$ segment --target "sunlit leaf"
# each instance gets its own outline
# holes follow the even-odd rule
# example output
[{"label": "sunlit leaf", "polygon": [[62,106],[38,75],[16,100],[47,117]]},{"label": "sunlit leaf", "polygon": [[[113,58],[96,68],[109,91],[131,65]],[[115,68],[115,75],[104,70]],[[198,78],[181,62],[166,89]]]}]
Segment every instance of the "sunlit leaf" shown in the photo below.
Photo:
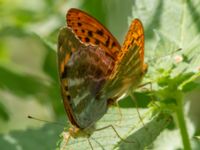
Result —
[{"label": "sunlit leaf", "polygon": [[[121,149],[125,150],[134,149],[143,149],[152,143],[164,128],[169,124],[171,120],[169,116],[166,114],[161,114],[157,116],[154,116],[152,120],[146,119],[145,118],[151,115],[145,109],[140,111],[141,114],[145,117],[143,121],[145,124],[144,126],[141,122],[141,121],[138,116],[137,110],[132,108],[126,109],[120,109],[120,111],[116,108],[110,108],[109,110],[101,120],[97,122],[96,129],[104,127],[108,125],[113,125],[119,135],[127,141],[130,141],[127,143],[118,138],[116,134],[112,128],[108,128],[98,131],[94,132],[90,138],[89,138],[94,149]],[[60,144],[60,148],[65,150],[66,149],[87,149],[91,148],[88,142],[87,138],[71,138],[67,144],[65,138],[63,138]]]}]

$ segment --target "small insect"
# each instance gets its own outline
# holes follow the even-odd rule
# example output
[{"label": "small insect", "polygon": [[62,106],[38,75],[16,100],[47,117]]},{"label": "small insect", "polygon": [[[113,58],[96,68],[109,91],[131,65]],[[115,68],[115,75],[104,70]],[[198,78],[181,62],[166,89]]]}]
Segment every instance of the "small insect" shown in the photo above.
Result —
[{"label": "small insect", "polygon": [[69,129],[69,137],[87,136],[88,137],[95,131],[94,126],[97,121],[107,112],[109,105],[115,103],[122,95],[126,94],[131,90],[138,86],[147,70],[147,66],[144,62],[144,33],[142,25],[139,19],[133,20],[131,24],[122,47],[120,45],[114,36],[100,23],[94,18],[83,11],[73,8],[68,11],[66,16],[67,26],[62,28],[60,31],[58,39],[58,64],[61,87],[61,91],[65,110],[73,127]]}]

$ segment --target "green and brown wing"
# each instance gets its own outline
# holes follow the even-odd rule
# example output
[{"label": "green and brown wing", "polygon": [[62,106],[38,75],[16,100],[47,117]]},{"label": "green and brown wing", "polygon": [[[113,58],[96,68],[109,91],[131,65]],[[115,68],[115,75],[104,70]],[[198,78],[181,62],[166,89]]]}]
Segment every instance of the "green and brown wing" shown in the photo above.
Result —
[{"label": "green and brown wing", "polygon": [[73,52],[79,48],[80,42],[75,36],[73,32],[70,28],[65,27],[60,30],[58,38],[58,49],[57,53],[58,59],[58,68],[60,81],[61,87],[61,92],[63,100],[65,110],[66,110],[68,117],[71,123],[76,126],[79,127],[79,126],[74,115],[73,106],[73,102],[72,102],[68,87],[68,74],[67,76],[68,70],[67,65],[71,57]]},{"label": "green and brown wing", "polygon": [[104,50],[97,46],[91,45],[87,45],[79,41],[79,40],[74,33],[70,28],[63,28],[60,32],[59,36],[58,53],[58,58],[59,70],[61,85],[63,100],[67,114],[72,124],[80,128],[84,129],[93,124],[105,114],[108,108],[107,103],[107,99],[100,94],[99,92],[109,77],[112,70],[114,66],[114,60],[106,54]]}]

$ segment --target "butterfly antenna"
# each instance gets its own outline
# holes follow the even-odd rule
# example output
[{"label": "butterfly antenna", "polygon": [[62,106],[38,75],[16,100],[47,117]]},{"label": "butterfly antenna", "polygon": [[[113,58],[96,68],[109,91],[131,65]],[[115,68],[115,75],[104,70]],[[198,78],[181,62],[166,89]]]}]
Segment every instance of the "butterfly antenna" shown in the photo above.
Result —
[{"label": "butterfly antenna", "polygon": [[[170,53],[167,54],[163,56],[159,57],[159,60],[161,58],[162,58],[173,55],[173,54],[182,50],[182,48],[179,48],[175,50]],[[158,59],[157,57],[152,57],[154,58],[149,59],[149,61],[153,61]]]},{"label": "butterfly antenna", "polygon": [[66,126],[66,125],[58,122],[50,121],[45,120],[41,119],[28,115],[27,117],[30,119],[31,119],[44,122],[58,125],[64,127],[62,126]]}]

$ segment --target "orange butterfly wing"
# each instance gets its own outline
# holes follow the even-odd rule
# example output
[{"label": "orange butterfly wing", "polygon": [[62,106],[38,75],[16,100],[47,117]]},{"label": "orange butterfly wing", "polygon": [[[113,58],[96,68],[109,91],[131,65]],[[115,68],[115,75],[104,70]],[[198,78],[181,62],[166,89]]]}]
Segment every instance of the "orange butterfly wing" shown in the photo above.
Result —
[{"label": "orange butterfly wing", "polygon": [[122,49],[122,53],[123,55],[129,50],[130,50],[131,47],[137,46],[138,48],[136,50],[136,54],[138,51],[139,57],[141,64],[144,64],[144,31],[141,21],[138,19],[134,19],[136,20],[132,21],[131,26],[130,24],[129,30],[125,38]]},{"label": "orange butterfly wing", "polygon": [[144,62],[144,30],[142,24],[139,19],[134,19],[136,20],[133,20],[130,26],[120,53],[119,54],[117,58],[116,64],[111,76],[110,77],[110,81],[108,81],[106,86],[104,87],[104,91],[109,91],[107,95],[108,95],[113,98],[117,98],[126,93],[131,89],[132,89],[136,88],[141,81],[143,77],[147,70],[147,66]]},{"label": "orange butterfly wing", "polygon": [[82,42],[87,43],[88,43],[99,46],[101,48],[106,51],[106,54],[113,58],[115,61],[121,49],[121,47],[120,45],[113,35],[100,23],[94,18],[91,16],[80,10],[73,8],[69,10],[66,16],[67,24],[68,27],[71,27],[76,34]]}]

